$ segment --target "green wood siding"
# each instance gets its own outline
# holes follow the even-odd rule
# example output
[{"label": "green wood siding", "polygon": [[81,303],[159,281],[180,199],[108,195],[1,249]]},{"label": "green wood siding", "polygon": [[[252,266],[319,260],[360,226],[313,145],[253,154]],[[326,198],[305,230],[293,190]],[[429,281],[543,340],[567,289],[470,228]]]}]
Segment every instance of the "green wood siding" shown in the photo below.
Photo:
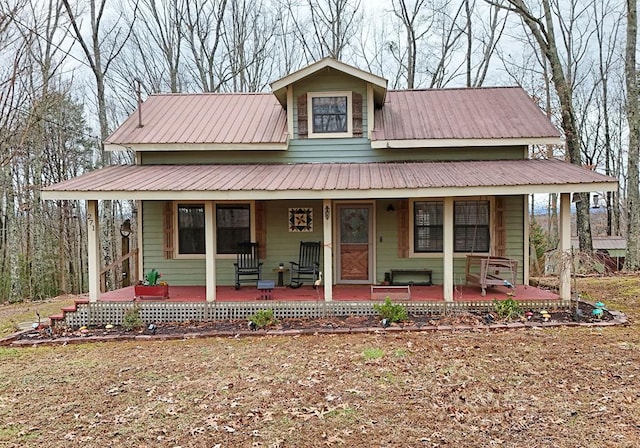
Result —
[{"label": "green wood siding", "polygon": [[[288,269],[290,261],[298,261],[299,245],[300,241],[323,241],[322,212],[322,201],[292,200],[294,201],[275,201],[267,206],[267,255],[263,262],[263,279],[277,280],[277,272],[272,272],[281,261]],[[165,259],[163,249],[164,245],[162,224],[164,201],[145,201],[143,205],[143,267],[145,273],[154,268],[162,273],[162,280],[174,285],[204,285],[206,281],[205,276],[205,257],[196,259]],[[288,208],[308,207],[313,208],[314,223],[313,232],[288,232]],[[216,258],[216,272],[218,285],[234,285],[234,257]],[[285,282],[288,281],[288,273],[285,277]],[[322,257],[320,263],[322,270]]]},{"label": "green wood siding", "polygon": [[282,163],[333,162],[352,163],[375,162],[416,161],[504,160],[509,159],[522,159],[525,150],[521,147],[436,148],[402,150],[372,149],[368,140],[364,138],[355,138],[351,139],[303,139],[290,141],[289,150],[279,151],[252,151],[248,150],[228,151],[195,151],[141,152],[142,164],[183,164],[246,163]]},{"label": "green wood siding", "polygon": [[[267,229],[266,256],[263,260],[263,279],[277,280],[277,273],[272,270],[283,262],[288,269],[290,261],[297,261],[300,241],[323,241],[322,200],[279,200],[267,203],[266,215]],[[145,201],[143,207],[143,261],[144,273],[154,268],[163,274],[162,280],[175,285],[205,285],[205,259],[165,259],[163,251],[163,235],[162,226],[164,201]],[[398,202],[391,200],[378,200],[375,207],[375,233],[376,263],[375,282],[382,282],[386,271],[397,268],[423,268],[432,270],[434,284],[443,284],[443,261],[441,256],[430,258],[398,258]],[[518,284],[523,282],[524,245],[523,238],[524,214],[524,200],[522,196],[504,196],[506,235],[506,256],[518,260]],[[314,223],[313,232],[288,232],[288,208],[309,207],[313,209]],[[217,258],[216,263],[217,282],[221,285],[234,285],[234,266],[235,258],[230,258]],[[457,254],[454,259],[454,285],[465,285],[466,256]],[[386,211],[391,203],[397,211]],[[288,272],[285,276],[285,282],[288,282]],[[321,258],[321,271],[324,263]]]},{"label": "green wood siding", "polygon": [[205,285],[205,259],[165,259],[163,250],[164,246],[163,231],[163,213],[164,201],[145,201],[142,208],[143,212],[143,254],[142,265],[145,273],[154,268],[163,274],[161,280],[174,285]]}]

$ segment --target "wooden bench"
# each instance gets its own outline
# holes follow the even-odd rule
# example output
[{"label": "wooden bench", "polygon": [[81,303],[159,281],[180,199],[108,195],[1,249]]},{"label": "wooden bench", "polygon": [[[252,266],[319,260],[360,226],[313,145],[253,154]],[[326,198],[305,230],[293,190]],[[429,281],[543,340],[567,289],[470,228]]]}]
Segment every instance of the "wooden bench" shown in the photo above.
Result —
[{"label": "wooden bench", "polygon": [[259,300],[269,300],[273,299],[272,295],[272,291],[275,287],[275,281],[269,280],[259,280],[257,283],[257,288],[260,292]]},{"label": "wooden bench", "polygon": [[[408,285],[417,286],[432,286],[432,271],[427,269],[413,268],[407,268],[405,269],[391,269],[389,279],[390,285],[395,286],[400,285],[404,286]],[[397,276],[423,276],[423,281],[408,280],[402,281],[397,280]]]},{"label": "wooden bench", "polygon": [[409,285],[398,286],[380,285],[371,285],[371,300],[384,300],[388,297],[394,300],[411,300],[411,293]]}]

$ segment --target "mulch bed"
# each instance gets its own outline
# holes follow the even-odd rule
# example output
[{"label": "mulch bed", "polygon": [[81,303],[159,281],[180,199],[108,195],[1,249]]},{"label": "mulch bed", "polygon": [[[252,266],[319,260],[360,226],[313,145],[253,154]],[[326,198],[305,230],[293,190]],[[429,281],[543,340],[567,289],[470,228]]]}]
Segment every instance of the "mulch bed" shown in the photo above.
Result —
[{"label": "mulch bed", "polygon": [[61,327],[36,329],[18,334],[13,340],[28,342],[56,342],[81,339],[92,340],[116,340],[120,338],[128,339],[139,336],[177,338],[181,337],[246,335],[255,334],[302,334],[377,331],[387,330],[392,331],[409,330],[413,331],[445,329],[450,330],[461,330],[511,328],[584,324],[597,325],[610,325],[616,320],[616,316],[606,309],[598,319],[591,314],[595,306],[584,302],[579,302],[578,311],[574,308],[567,310],[560,309],[548,310],[550,318],[545,319],[540,312],[535,312],[527,318],[516,320],[501,320],[495,312],[486,313],[460,312],[443,315],[411,315],[406,321],[385,325],[378,316],[336,316],[320,318],[292,318],[282,319],[262,329],[252,329],[248,324],[248,320],[230,320],[207,322],[198,322],[194,321],[146,324],[142,329],[135,331],[126,331],[122,326],[77,328]]}]

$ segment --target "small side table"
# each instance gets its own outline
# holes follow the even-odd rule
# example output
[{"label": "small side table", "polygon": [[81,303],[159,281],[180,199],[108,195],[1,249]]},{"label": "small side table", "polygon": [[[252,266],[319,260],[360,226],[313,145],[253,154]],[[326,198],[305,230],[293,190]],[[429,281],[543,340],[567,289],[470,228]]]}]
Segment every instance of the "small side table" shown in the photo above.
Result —
[{"label": "small side table", "polygon": [[283,287],[284,285],[284,273],[289,272],[289,268],[285,267],[277,267],[273,269],[273,272],[277,272],[278,273],[278,277],[277,286],[279,287]]},{"label": "small side table", "polygon": [[275,282],[270,280],[261,280],[257,282],[257,288],[260,292],[260,296],[259,299],[268,300],[272,300],[272,291],[275,286]]}]

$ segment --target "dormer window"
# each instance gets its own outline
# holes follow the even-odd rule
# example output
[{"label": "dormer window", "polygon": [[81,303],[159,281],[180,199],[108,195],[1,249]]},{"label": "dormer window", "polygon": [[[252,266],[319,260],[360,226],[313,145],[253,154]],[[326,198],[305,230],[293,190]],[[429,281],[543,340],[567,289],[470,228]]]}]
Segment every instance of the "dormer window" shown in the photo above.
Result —
[{"label": "dormer window", "polygon": [[352,116],[352,92],[329,92],[317,93],[309,92],[307,104],[308,108],[308,120],[309,138],[321,138],[352,137],[353,133]]}]

